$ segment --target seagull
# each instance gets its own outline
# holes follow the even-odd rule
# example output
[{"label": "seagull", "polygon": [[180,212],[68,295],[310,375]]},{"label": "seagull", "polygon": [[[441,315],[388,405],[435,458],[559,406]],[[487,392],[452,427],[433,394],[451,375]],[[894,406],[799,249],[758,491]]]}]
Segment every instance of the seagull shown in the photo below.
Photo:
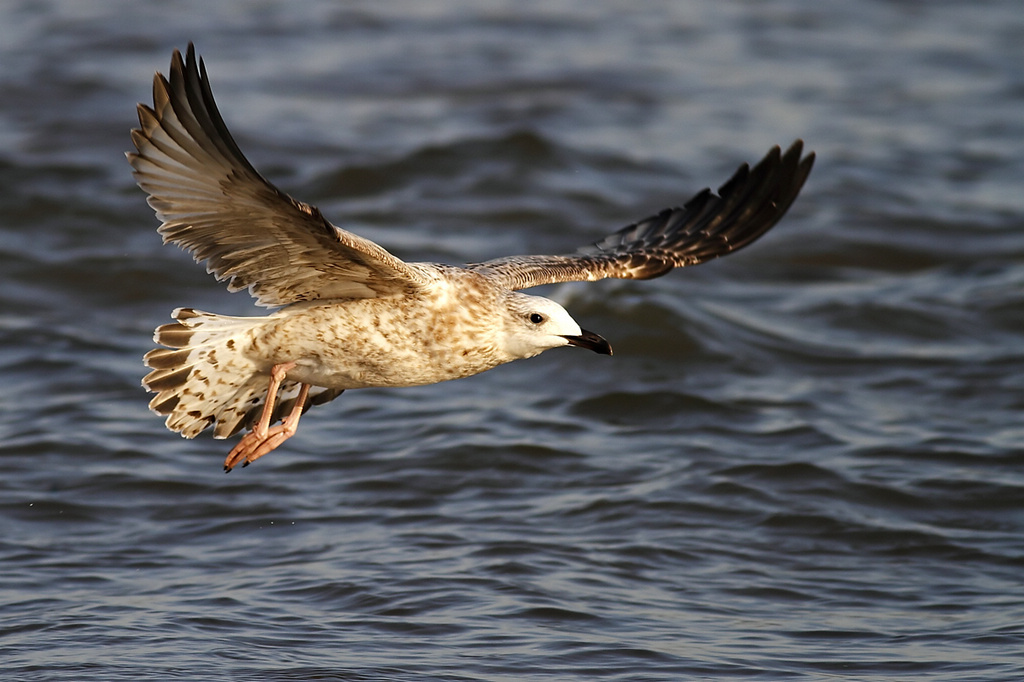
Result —
[{"label": "seagull", "polygon": [[249,429],[226,457],[224,471],[247,465],[277,448],[296,432],[302,414],[312,406],[328,402],[350,388],[419,386],[471,376],[511,361],[533,357],[549,349],[572,346],[611,356],[609,341],[580,327],[563,307],[550,299],[519,292],[539,285],[610,278],[648,279],[728,254],[755,241],[779,221],[802,188],[815,160],[798,139],[784,153],[776,146],[755,166],[742,165],[716,193],[704,188],[680,208],[669,208],[568,254],[503,257],[462,266],[402,261],[374,242],[331,224],[315,206],[294,199],[274,186],[250,164],[230,134],[215,103],[206,68],[190,42],[184,57],[175,49],[167,78],[158,72],[154,78],[153,105],[138,104],[139,127],[130,132],[136,151],[125,154],[161,225],[163,240],[186,250],[231,291],[248,290],[258,305],[277,309],[263,317],[231,317],[183,307],[172,311],[174,322],[157,327],[153,340],[161,346],[143,356],[150,370],[141,383],[155,395],[149,404],[171,430],[191,439],[210,426],[218,439]]}]

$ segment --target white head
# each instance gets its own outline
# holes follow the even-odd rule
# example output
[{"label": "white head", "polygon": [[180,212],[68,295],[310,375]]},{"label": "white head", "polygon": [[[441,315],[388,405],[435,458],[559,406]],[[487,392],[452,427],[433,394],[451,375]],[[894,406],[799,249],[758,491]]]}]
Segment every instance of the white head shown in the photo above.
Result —
[{"label": "white head", "polygon": [[601,354],[612,355],[612,349],[606,340],[596,334],[581,329],[564,308],[550,299],[513,292],[507,292],[507,313],[504,317],[505,326],[501,338],[502,349],[514,359],[529,358],[549,349],[569,345],[587,348]]}]

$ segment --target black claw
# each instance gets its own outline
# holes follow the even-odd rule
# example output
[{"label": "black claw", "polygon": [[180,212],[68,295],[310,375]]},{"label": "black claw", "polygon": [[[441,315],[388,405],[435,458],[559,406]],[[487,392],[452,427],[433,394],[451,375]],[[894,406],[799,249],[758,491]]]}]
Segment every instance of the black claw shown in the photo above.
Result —
[{"label": "black claw", "polygon": [[248,467],[251,462],[248,460],[247,460],[242,464],[242,468]]},{"label": "black claw", "polygon": [[224,468],[224,473],[229,473],[232,471],[232,467],[225,465]]}]

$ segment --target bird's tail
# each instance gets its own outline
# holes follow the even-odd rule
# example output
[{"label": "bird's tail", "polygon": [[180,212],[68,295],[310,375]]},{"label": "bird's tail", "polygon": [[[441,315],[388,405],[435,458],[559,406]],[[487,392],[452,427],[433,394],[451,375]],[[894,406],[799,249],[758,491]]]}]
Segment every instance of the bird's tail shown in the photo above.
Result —
[{"label": "bird's tail", "polygon": [[262,403],[270,378],[242,352],[250,345],[251,331],[262,322],[259,318],[229,317],[183,308],[173,311],[172,316],[178,321],[156,328],[154,342],[168,347],[151,350],[144,357],[145,364],[153,370],[141,381],[144,387],[157,394],[148,405],[154,412],[167,416],[166,427],[191,439],[209,426],[215,424],[214,437],[227,437],[245,425],[247,412]]},{"label": "bird's tail", "polygon": [[[148,405],[155,413],[166,416],[167,428],[191,439],[213,424],[215,438],[226,438],[253,424],[262,411],[270,381],[269,370],[256,363],[247,353],[251,346],[252,332],[265,323],[266,318],[230,317],[180,307],[171,314],[177,322],[157,327],[153,341],[167,347],[152,350],[145,355],[144,363],[153,370],[142,381],[143,387],[157,394]],[[280,386],[271,423],[278,421],[292,409],[300,388],[297,382],[285,380]],[[341,390],[311,387],[305,408],[326,402],[340,395]]]}]

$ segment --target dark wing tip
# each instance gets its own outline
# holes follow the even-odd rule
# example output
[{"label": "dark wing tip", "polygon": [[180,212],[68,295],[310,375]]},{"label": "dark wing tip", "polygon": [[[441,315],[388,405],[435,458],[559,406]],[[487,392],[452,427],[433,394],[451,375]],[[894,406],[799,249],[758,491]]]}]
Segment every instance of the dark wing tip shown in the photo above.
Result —
[{"label": "dark wing tip", "polygon": [[803,140],[797,139],[784,151],[776,145],[753,167],[744,162],[716,192],[704,188],[680,208],[663,210],[656,215],[627,227],[581,251],[590,254],[618,255],[622,272],[611,275],[640,279],[647,279],[663,275],[673,268],[701,263],[745,247],[759,238],[775,225],[787,211],[803,186],[811,170],[815,157],[813,152],[803,156]]},{"label": "dark wing tip", "polygon": [[767,232],[782,218],[804,185],[815,160],[814,152],[803,154],[804,141],[797,139],[784,152],[776,145],[755,165],[742,164],[716,192],[706,187],[678,208],[669,208],[623,228],[601,240],[563,256],[526,256],[501,258],[468,266],[488,273],[510,288],[523,289],[544,284],[573,281],[593,281],[608,277],[626,279],[651,279],[665,274],[674,268],[702,263],[745,247]]}]

